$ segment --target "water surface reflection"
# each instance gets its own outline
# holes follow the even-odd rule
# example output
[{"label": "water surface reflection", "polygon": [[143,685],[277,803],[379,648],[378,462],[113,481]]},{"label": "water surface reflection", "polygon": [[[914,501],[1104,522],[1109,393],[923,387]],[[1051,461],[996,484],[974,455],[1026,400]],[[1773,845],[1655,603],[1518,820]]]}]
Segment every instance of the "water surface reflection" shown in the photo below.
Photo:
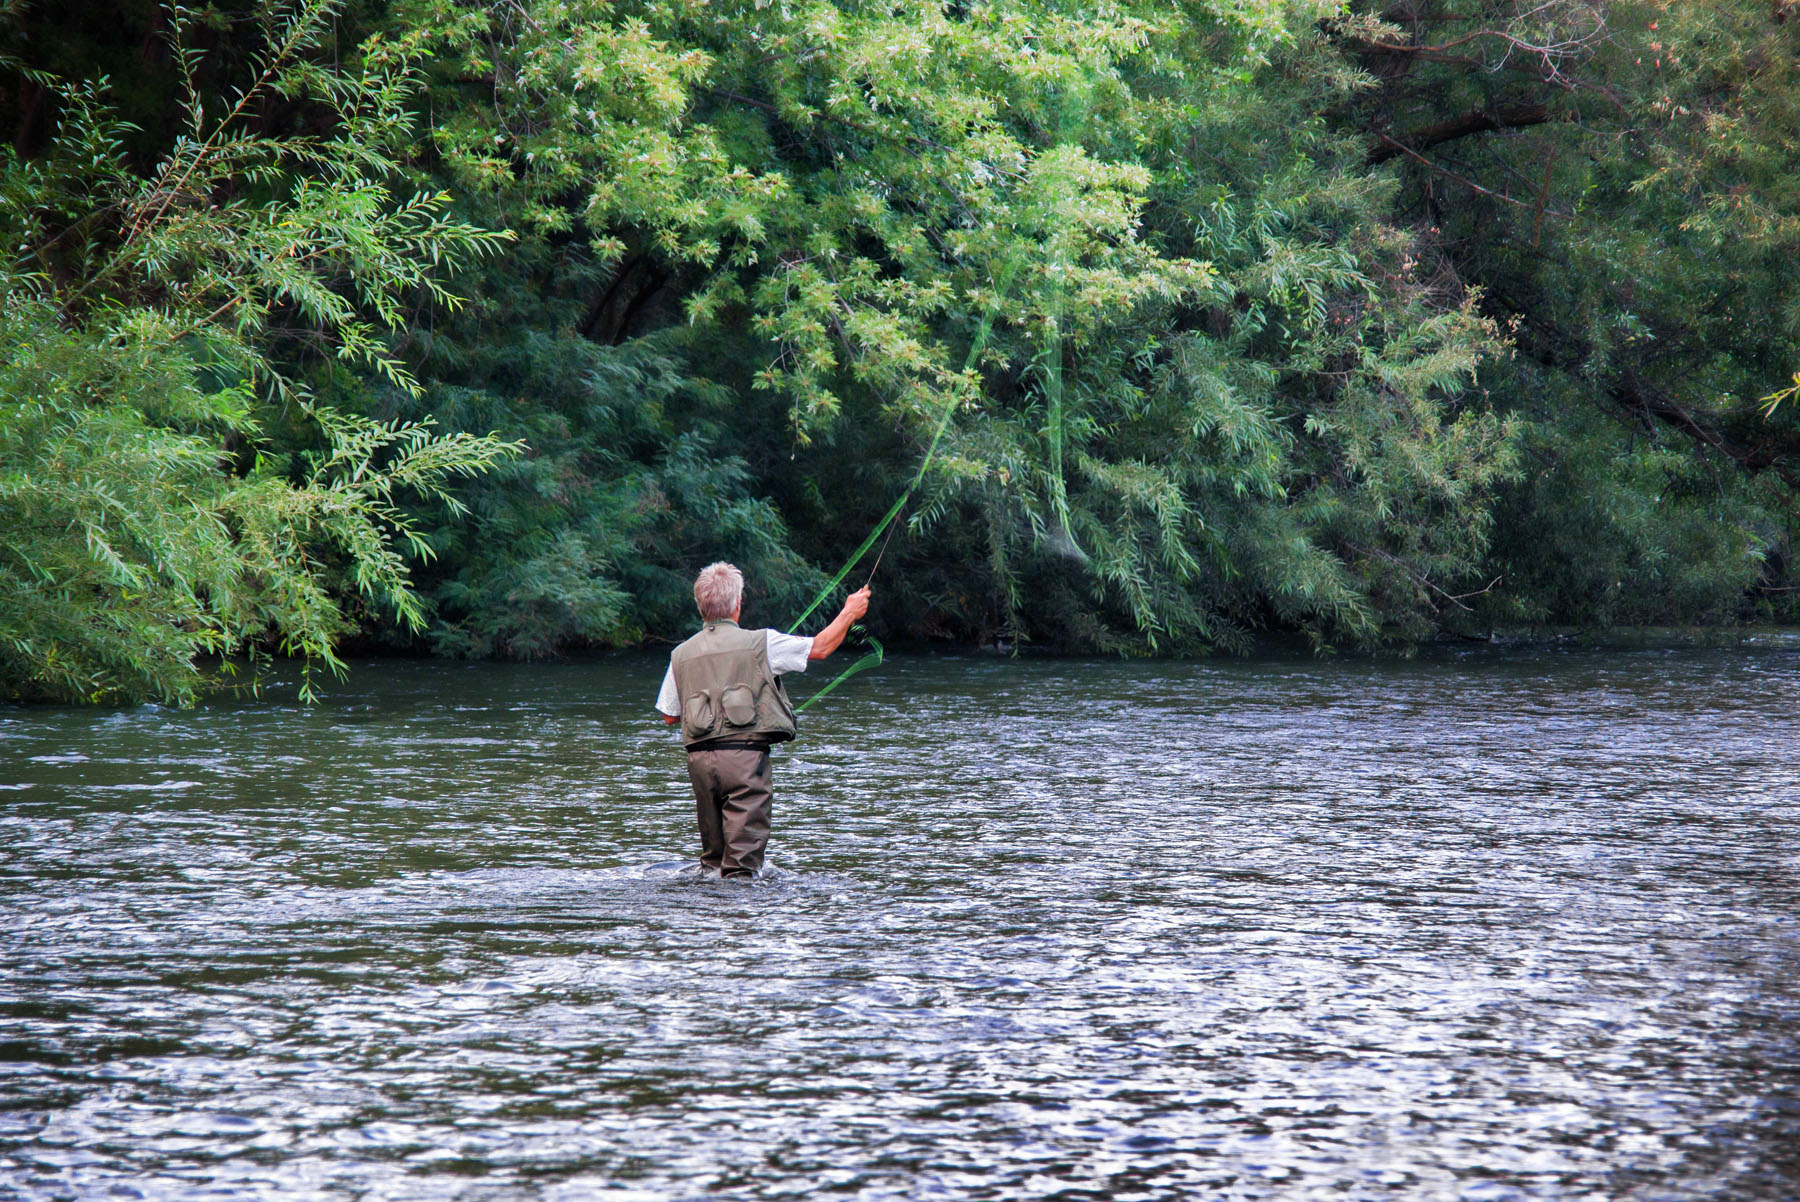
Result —
[{"label": "water surface reflection", "polygon": [[661,664],[633,657],[545,667],[366,664],[316,710],[273,704],[117,712],[0,709],[0,1190],[28,1198],[256,1196],[290,1198],[850,1198],[1787,1199],[1800,1192],[1798,655],[1769,651],[1446,655],[1408,664],[893,661],[811,711],[802,742],[777,760],[776,874],[752,887],[694,883],[679,867],[695,840],[678,756],[647,710]]}]

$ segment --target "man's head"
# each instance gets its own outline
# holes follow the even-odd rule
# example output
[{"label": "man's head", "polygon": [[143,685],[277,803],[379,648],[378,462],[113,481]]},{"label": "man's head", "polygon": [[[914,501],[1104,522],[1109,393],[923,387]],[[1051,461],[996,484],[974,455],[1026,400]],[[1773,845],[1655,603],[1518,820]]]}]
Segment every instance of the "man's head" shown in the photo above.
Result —
[{"label": "man's head", "polygon": [[708,621],[736,619],[742,605],[743,575],[734,565],[724,562],[715,562],[702,569],[695,581],[694,594],[702,619]]}]

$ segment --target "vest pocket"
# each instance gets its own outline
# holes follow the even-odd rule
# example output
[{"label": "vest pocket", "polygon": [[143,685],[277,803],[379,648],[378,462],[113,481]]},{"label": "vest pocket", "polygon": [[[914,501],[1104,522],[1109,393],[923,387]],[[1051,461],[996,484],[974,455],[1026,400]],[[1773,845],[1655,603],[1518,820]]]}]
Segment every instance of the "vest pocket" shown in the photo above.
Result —
[{"label": "vest pocket", "polygon": [[682,701],[683,718],[693,729],[699,731],[709,731],[716,725],[717,719],[709,690],[701,690]]},{"label": "vest pocket", "polygon": [[720,697],[721,705],[726,721],[730,726],[741,727],[750,725],[755,721],[756,713],[755,695],[747,685],[737,684],[726,688]]}]

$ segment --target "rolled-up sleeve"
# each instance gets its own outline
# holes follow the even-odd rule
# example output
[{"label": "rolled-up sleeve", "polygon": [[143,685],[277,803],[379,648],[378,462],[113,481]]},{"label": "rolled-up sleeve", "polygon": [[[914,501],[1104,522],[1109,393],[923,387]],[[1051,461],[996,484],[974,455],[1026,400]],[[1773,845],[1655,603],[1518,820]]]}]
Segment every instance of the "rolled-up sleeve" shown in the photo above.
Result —
[{"label": "rolled-up sleeve", "polygon": [[770,629],[766,631],[767,637],[767,659],[771,671],[775,676],[795,672],[805,672],[809,663],[814,640],[810,637],[796,636]]}]

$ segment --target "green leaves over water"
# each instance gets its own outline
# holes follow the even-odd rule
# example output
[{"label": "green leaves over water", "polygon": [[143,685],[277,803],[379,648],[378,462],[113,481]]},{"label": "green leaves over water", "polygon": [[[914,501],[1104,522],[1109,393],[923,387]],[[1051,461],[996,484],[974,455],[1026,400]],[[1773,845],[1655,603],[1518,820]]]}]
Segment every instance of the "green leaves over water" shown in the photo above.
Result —
[{"label": "green leaves over water", "polygon": [[[8,488],[36,517],[6,544],[8,570],[46,592],[6,613],[14,693],[187,697],[194,653],[257,646],[329,662],[348,632],[452,654],[533,656],[683,633],[694,567],[732,557],[750,574],[750,621],[781,624],[907,495],[876,584],[878,633],[1138,653],[1246,647],[1260,631],[1301,630],[1321,644],[1398,644],[1514,623],[1786,614],[1793,406],[1764,410],[1800,360],[1785,277],[1793,114],[1780,86],[1792,30],[1749,1],[1678,13],[1659,3],[1384,7],[1316,3],[924,4],[406,0],[376,5],[262,3],[247,22],[123,1],[110,15],[16,11],[14,145],[5,165],[8,337],[33,348],[6,368]],[[131,57],[151,29],[167,57]]]}]

